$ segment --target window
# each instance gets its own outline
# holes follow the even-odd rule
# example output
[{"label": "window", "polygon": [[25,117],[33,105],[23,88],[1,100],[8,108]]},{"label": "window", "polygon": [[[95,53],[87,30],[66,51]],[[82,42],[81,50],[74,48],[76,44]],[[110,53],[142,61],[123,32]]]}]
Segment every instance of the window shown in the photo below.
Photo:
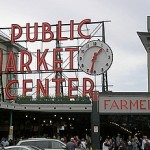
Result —
[{"label": "window", "polygon": [[62,149],[62,146],[65,146],[63,144],[57,141],[52,141],[52,148],[55,149]]},{"label": "window", "polygon": [[9,150],[28,150],[26,148],[16,147],[12,148],[7,149]]},{"label": "window", "polygon": [[51,141],[35,141],[35,145],[34,146],[42,148],[46,149],[44,148],[51,148]]},{"label": "window", "polygon": [[21,145],[28,146],[35,146],[41,148],[45,148],[43,149],[47,148],[51,148],[52,146],[51,145],[51,141],[24,141],[26,142],[21,142],[20,146]]},{"label": "window", "polygon": [[21,142],[20,145],[27,146],[35,146],[35,141],[24,141],[26,142]]}]

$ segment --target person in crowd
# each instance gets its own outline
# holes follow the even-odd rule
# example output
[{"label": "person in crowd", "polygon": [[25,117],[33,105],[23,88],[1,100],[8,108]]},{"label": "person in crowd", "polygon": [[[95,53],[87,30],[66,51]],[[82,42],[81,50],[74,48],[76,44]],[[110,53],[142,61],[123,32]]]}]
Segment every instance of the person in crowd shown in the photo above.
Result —
[{"label": "person in crowd", "polygon": [[140,150],[140,146],[141,148],[140,143],[137,137],[135,135],[132,141],[133,150]]},{"label": "person in crowd", "polygon": [[64,141],[62,142],[67,143],[67,137],[65,135],[63,138]]},{"label": "person in crowd", "polygon": [[114,138],[109,138],[109,143],[110,147],[109,145],[109,150],[114,150],[115,149],[115,145],[113,139]]},{"label": "person in crowd", "polygon": [[11,139],[9,139],[9,146],[12,146],[13,144],[13,140]]},{"label": "person in crowd", "polygon": [[56,139],[56,137],[57,136],[53,135],[53,139]]},{"label": "person in crowd", "polygon": [[144,146],[147,140],[147,136],[143,136],[142,144],[141,149],[144,150]]},{"label": "person in crowd", "polygon": [[139,136],[140,149],[141,150],[142,150],[142,140],[143,140],[141,136]]},{"label": "person in crowd", "polygon": [[102,148],[102,150],[109,150],[110,146],[110,142],[108,138],[107,137],[103,143]]},{"label": "person in crowd", "polygon": [[114,150],[116,149],[116,145],[115,142],[116,144],[115,138],[116,137],[112,137],[112,142]]},{"label": "person in crowd", "polygon": [[139,137],[136,137],[136,141],[138,149],[139,150],[141,150],[141,144],[140,139],[137,138]]},{"label": "person in crowd", "polygon": [[69,142],[67,142],[66,146],[66,150],[75,150],[76,147],[77,149],[77,144],[76,146],[75,141],[73,137],[72,137]]},{"label": "person in crowd", "polygon": [[120,137],[120,142],[118,146],[118,150],[126,150],[126,145],[123,139],[121,138]]},{"label": "person in crowd", "polygon": [[9,146],[9,143],[7,139],[6,138],[2,138],[1,143],[2,146],[4,147]]},{"label": "person in crowd", "polygon": [[81,149],[86,149],[86,146],[87,144],[84,138],[82,138],[81,141]]},{"label": "person in crowd", "polygon": [[150,150],[150,141],[147,139],[146,138],[146,143],[144,145],[144,150]]},{"label": "person in crowd", "polygon": [[120,143],[120,134],[118,132],[116,139],[116,148],[117,150]]},{"label": "person in crowd", "polygon": [[85,149],[90,150],[91,143],[91,139],[88,135],[86,138],[86,144],[87,142],[86,147],[87,148]]},{"label": "person in crowd", "polygon": [[127,141],[127,150],[133,150],[132,139],[131,135],[129,135]]},{"label": "person in crowd", "polygon": [[62,137],[61,136],[60,141],[64,142],[64,138]]},{"label": "person in crowd", "polygon": [[79,145],[81,142],[81,141],[77,135],[75,136],[74,137],[74,142],[78,147]]}]

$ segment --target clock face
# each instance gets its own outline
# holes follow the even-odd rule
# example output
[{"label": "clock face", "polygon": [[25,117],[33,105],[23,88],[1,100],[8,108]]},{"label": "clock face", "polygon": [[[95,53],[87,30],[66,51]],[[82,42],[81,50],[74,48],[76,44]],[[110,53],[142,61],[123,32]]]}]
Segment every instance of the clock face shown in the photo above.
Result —
[{"label": "clock face", "polygon": [[78,53],[78,63],[81,69],[86,73],[90,75],[99,75],[107,71],[110,67],[112,63],[113,59],[113,54],[111,49],[107,44],[103,42],[98,40],[94,40],[87,43],[82,46]]}]

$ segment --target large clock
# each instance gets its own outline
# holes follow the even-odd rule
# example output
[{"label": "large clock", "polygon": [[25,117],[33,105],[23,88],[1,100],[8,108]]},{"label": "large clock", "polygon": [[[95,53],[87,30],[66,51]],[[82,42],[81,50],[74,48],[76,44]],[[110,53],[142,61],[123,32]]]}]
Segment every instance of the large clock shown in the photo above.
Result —
[{"label": "large clock", "polygon": [[107,44],[103,42],[98,40],[96,40],[88,42],[82,46],[78,53],[78,63],[80,68],[86,73],[90,75],[99,75],[107,71],[110,67],[112,63],[113,59],[113,54],[111,49]]}]

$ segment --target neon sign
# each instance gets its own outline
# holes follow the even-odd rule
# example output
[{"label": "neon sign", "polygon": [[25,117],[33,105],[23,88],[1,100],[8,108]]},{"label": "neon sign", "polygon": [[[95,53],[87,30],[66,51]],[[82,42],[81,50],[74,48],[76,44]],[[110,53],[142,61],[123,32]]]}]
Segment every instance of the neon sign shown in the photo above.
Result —
[{"label": "neon sign", "polygon": [[[12,49],[8,52],[8,56],[6,61],[5,59],[6,65],[7,66],[3,67],[2,67],[4,63],[3,60],[3,53],[1,50],[0,55],[0,72],[5,74],[14,73],[18,73],[22,74],[27,73],[32,73],[32,70],[30,66],[33,59],[31,52],[28,51],[24,49],[19,50],[20,58],[20,64],[17,64],[15,57],[16,57],[15,54]],[[62,36],[62,22],[58,20],[58,24],[55,27],[56,33],[56,37],[54,37],[54,31],[52,31],[52,27],[49,23],[45,22],[40,27],[41,29],[42,27],[42,34],[41,41],[44,42],[50,42],[55,38],[59,41],[70,40],[74,40],[74,27],[75,25],[74,20],[70,20],[70,24],[69,29],[70,33],[68,37],[66,36]],[[47,64],[46,57],[49,50],[50,49],[45,49],[42,53],[39,49],[36,51],[37,61],[36,59],[37,65],[36,72],[40,71],[41,66],[43,66],[45,72],[51,71],[55,72],[60,71],[58,72],[63,72],[63,66],[62,68],[63,60],[57,57],[57,54],[63,52],[63,49],[59,47],[57,47],[53,49],[53,53],[52,58],[53,59],[52,68],[49,68]],[[29,23],[27,23],[25,27],[21,27],[20,25],[16,24],[12,24],[11,27],[11,41],[12,45],[14,43],[21,38],[24,33],[23,34],[23,29],[25,29],[25,41],[30,42],[35,42],[39,40],[40,36],[38,35],[39,31],[39,26],[38,23],[34,23],[34,27],[31,27]],[[48,96],[49,94],[50,80],[45,78],[44,85],[40,79],[36,79],[36,96],[40,96],[41,91],[44,96]],[[92,96],[93,88],[94,90],[94,82],[89,78],[83,78],[82,82],[83,86],[82,90],[83,92],[83,96],[87,95]],[[86,34],[82,33],[82,29],[83,25],[91,23],[91,19],[85,19],[80,22],[77,26],[77,28],[78,36],[83,39],[90,39],[91,35]],[[69,70],[74,70],[74,58],[73,56],[74,52],[78,53],[78,47],[73,48],[71,47],[67,47],[64,51],[68,53],[69,55]],[[15,79],[16,80],[10,80],[6,85],[5,90],[6,96],[10,99],[15,99],[16,96],[11,94],[9,90],[13,85],[17,85],[20,84],[20,81]],[[74,98],[73,91],[77,91],[78,87],[71,86],[73,82],[79,82],[79,78],[68,78],[68,95],[70,98]],[[29,93],[27,92],[32,92],[32,88],[27,86],[28,83],[33,83],[33,79],[24,79],[22,82],[23,88],[22,95],[25,96]],[[53,78],[51,82],[55,83],[56,87],[56,91],[55,93],[56,95],[60,95],[60,84],[64,82],[65,82],[65,78]],[[29,36],[31,35],[30,30],[32,28],[34,30],[32,38]],[[26,57],[27,61],[25,63],[25,59]],[[89,87],[87,89],[87,83]]]},{"label": "neon sign", "polygon": [[[62,37],[62,22],[60,21],[58,21],[58,25],[56,27],[56,31],[57,39],[58,41],[67,40],[69,39],[72,40],[74,39],[74,20],[70,20],[70,37]],[[51,25],[49,23],[45,22],[43,23],[42,24],[42,40],[40,41],[45,42],[51,42],[54,38],[54,34],[52,30],[51,29]],[[12,24],[11,29],[11,42],[14,43],[16,39],[17,41],[22,35],[22,27],[20,25],[16,24]],[[27,23],[25,29],[26,27],[26,40],[29,42],[34,42],[38,40],[38,32],[39,34],[38,28],[39,30],[38,26],[38,23],[35,23],[34,26],[34,36],[32,39],[30,36],[30,28],[31,28],[29,23]],[[86,19],[84,20],[79,23],[77,28],[78,34],[81,38],[88,39],[92,38],[91,37],[90,35],[85,35],[83,34],[81,29],[83,25],[91,22],[91,20],[90,19]],[[46,35],[50,35],[49,36],[47,39]],[[18,31],[16,34],[16,30]]]}]

